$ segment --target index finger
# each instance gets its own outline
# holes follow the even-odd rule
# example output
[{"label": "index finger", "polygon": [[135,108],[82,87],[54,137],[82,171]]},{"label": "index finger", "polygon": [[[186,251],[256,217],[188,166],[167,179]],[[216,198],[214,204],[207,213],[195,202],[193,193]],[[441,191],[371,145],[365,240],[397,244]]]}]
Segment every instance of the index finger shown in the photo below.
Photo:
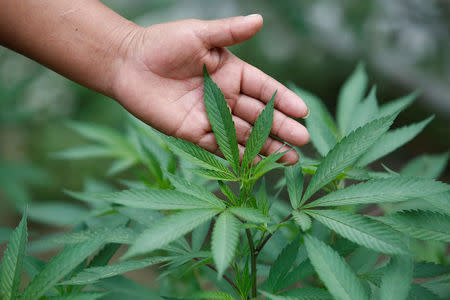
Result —
[{"label": "index finger", "polygon": [[264,103],[268,103],[276,90],[277,94],[275,98],[275,108],[292,117],[297,118],[304,118],[308,115],[309,111],[304,101],[297,95],[282,84],[255,67],[244,62],[241,81],[241,93],[242,93],[259,100]]}]

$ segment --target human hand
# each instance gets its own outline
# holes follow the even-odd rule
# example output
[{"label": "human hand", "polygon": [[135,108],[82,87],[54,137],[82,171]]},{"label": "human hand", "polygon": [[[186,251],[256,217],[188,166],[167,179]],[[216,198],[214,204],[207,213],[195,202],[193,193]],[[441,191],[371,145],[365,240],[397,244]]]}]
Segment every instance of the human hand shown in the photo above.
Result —
[{"label": "human hand", "polygon": [[[297,95],[275,80],[254,67],[239,59],[224,47],[242,42],[254,36],[262,26],[262,17],[257,15],[210,21],[186,20],[156,25],[146,28],[138,27],[129,34],[124,45],[113,86],[114,96],[127,110],[153,127],[167,134],[193,142],[213,153],[221,155],[207,117],[203,101],[203,65],[205,64],[212,78],[222,90],[231,110],[236,128],[240,151],[242,155],[253,124],[261,111],[276,90],[274,119],[271,134],[295,146],[301,146],[308,142],[309,136],[305,127],[288,116],[299,118],[305,117],[308,113],[307,107]],[[268,155],[279,149],[283,144],[270,136],[261,150],[261,154]],[[296,151],[289,151],[280,161],[292,164],[299,160]],[[287,145],[282,151],[287,150]]]}]

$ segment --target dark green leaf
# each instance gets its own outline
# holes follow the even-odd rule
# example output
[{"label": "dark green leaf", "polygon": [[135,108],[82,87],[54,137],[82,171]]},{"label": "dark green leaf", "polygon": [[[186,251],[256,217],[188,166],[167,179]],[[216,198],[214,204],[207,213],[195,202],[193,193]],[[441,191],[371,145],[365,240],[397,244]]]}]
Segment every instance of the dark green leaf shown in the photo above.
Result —
[{"label": "dark green leaf", "polygon": [[299,239],[297,238],[285,247],[278,256],[271,268],[267,279],[266,286],[269,291],[274,292],[278,292],[277,288],[282,285],[282,282],[291,268],[297,256],[299,249]]}]

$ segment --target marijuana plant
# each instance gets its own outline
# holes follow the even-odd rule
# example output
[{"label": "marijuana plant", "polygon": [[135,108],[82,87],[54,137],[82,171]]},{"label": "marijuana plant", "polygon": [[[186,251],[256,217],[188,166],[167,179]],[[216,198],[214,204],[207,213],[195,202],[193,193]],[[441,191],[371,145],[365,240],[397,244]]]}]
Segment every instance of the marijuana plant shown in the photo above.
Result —
[{"label": "marijuana plant", "polygon": [[[436,180],[448,161],[448,154],[420,156],[397,172],[383,165],[385,172],[373,171],[368,166],[412,139],[431,121],[432,117],[412,125],[389,130],[397,115],[414,101],[415,94],[378,106],[374,87],[366,97],[367,76],[363,66],[359,65],[340,91],[336,123],[321,101],[315,96],[295,86],[290,86],[308,103],[311,113],[306,122],[318,158],[309,158],[299,151],[301,160],[296,165],[287,167],[277,162],[285,153],[277,152],[253,163],[270,133],[273,117],[275,94],[257,119],[240,161],[235,127],[224,96],[204,69],[204,102],[211,126],[225,160],[189,142],[159,134],[133,119],[125,136],[105,128],[70,122],[70,127],[98,144],[67,150],[57,155],[64,158],[110,157],[116,159],[108,173],[114,175],[132,167],[139,180],[121,180],[126,189],[117,191],[91,184],[85,192],[66,192],[91,207],[90,211],[75,220],[74,232],[44,238],[28,244],[28,252],[65,246],[49,263],[26,255],[27,241],[26,213],[11,238],[3,259],[0,276],[3,299],[216,299],[343,299],[366,300],[443,299],[448,297],[449,268],[445,248],[450,239],[450,185]],[[161,266],[159,291],[152,291],[131,281],[121,274],[157,264]],[[284,169],[284,176],[271,186],[277,192],[273,195],[268,192],[264,174],[278,168]],[[19,296],[22,267],[31,279]],[[110,261],[124,243],[128,248],[119,260]],[[280,193],[286,186],[289,202],[282,201]],[[168,288],[176,282],[186,282],[183,288]],[[204,288],[207,279],[216,287]],[[431,258],[424,249],[433,253]]]}]

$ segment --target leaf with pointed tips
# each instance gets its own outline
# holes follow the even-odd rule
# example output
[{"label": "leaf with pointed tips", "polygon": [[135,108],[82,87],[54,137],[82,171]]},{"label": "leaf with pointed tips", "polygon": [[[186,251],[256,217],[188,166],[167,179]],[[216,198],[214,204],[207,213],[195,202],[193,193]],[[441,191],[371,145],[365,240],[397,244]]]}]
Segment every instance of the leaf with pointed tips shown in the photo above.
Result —
[{"label": "leaf with pointed tips", "polygon": [[332,117],[323,103],[317,96],[303,90],[292,84],[289,87],[302,98],[308,106],[310,113],[308,117],[305,121],[312,142],[314,146],[321,155],[325,156],[328,152],[337,142],[337,131],[336,126]]},{"label": "leaf with pointed tips", "polygon": [[435,240],[450,243],[450,219],[446,216],[436,212],[424,211],[402,211],[395,214],[376,218],[376,219],[409,236],[422,240]]},{"label": "leaf with pointed tips", "polygon": [[231,114],[224,96],[219,88],[209,75],[205,65],[204,68],[204,101],[207,114],[218,145],[224,156],[230,164],[235,173],[239,175],[239,153],[235,126]]},{"label": "leaf with pointed tips", "polygon": [[354,115],[347,130],[346,134],[347,134],[355,129],[364,125],[373,120],[377,115],[378,111],[378,107],[376,95],[376,87],[373,87],[366,98],[360,103],[358,105],[355,109]]},{"label": "leaf with pointed tips", "polygon": [[356,164],[356,166],[362,167],[367,165],[392,152],[403,145],[411,140],[423,130],[428,123],[435,117],[433,116],[432,116],[422,121],[421,122],[395,129],[384,134],[373,146],[369,148],[367,152],[363,154]]},{"label": "leaf with pointed tips", "polygon": [[339,300],[367,300],[369,299],[365,290],[360,280],[341,256],[329,246],[311,235],[307,235],[305,238],[305,245],[310,259],[320,278],[333,296]]},{"label": "leaf with pointed tips", "polygon": [[446,167],[449,157],[449,152],[435,155],[423,155],[415,158],[407,163],[401,170],[400,174],[404,176],[414,176],[437,179],[442,174]]},{"label": "leaf with pointed tips", "polygon": [[220,210],[214,209],[196,209],[194,210],[187,210],[164,217],[158,223],[141,233],[137,238],[123,258],[130,258],[130,257],[146,253],[160,248],[166,245],[187,233],[203,223],[210,219],[215,215],[220,212]]},{"label": "leaf with pointed tips", "polygon": [[295,211],[293,211],[292,214],[295,221],[301,228],[304,232],[310,229],[312,224],[311,220],[309,216],[303,212]]},{"label": "leaf with pointed tips", "polygon": [[215,198],[211,197],[198,198],[188,194],[173,190],[146,189],[144,190],[127,190],[119,192],[103,193],[98,193],[98,198],[105,201],[130,207],[160,210],[173,210],[184,209],[207,208],[225,208],[225,206],[221,200],[216,197]]},{"label": "leaf with pointed tips", "polygon": [[269,218],[268,218],[259,210],[254,208],[246,207],[232,207],[228,210],[232,213],[250,222],[257,223],[265,223],[269,222]]},{"label": "leaf with pointed tips", "polygon": [[226,211],[218,217],[216,222],[212,233],[211,248],[213,256],[214,261],[217,267],[218,273],[218,277],[221,277],[232,260],[233,259],[235,250],[239,239],[239,235],[240,223],[232,214]]},{"label": "leaf with pointed tips", "polygon": [[411,257],[407,256],[396,256],[392,257],[389,265],[388,265],[384,276],[383,276],[378,299],[383,300],[406,300],[409,292],[412,280],[413,268],[413,261]]},{"label": "leaf with pointed tips", "polygon": [[344,134],[346,133],[352,119],[355,108],[363,98],[366,90],[368,80],[364,64],[359,63],[355,70],[347,80],[344,84],[341,89],[338,97],[337,110],[337,121],[341,133]]},{"label": "leaf with pointed tips", "polygon": [[332,230],[355,243],[382,253],[393,254],[407,254],[407,247],[403,241],[403,238],[401,234],[382,224],[363,216],[342,211],[332,210],[305,210],[305,212]]},{"label": "leaf with pointed tips", "polygon": [[242,160],[242,166],[243,170],[247,170],[248,166],[254,159],[260,151],[269,136],[272,127],[274,107],[275,92],[271,99],[258,117],[251,132],[248,140],[245,146],[244,154]]},{"label": "leaf with pointed tips", "polygon": [[450,191],[450,185],[430,179],[403,177],[393,177],[395,178],[377,179],[349,186],[349,187],[336,191],[305,205],[305,208],[324,206],[339,206],[353,204],[367,204],[374,203],[397,202],[405,201],[409,199],[416,198],[427,197],[432,195]]},{"label": "leaf with pointed tips", "polygon": [[305,192],[300,204],[302,204],[312,196],[317,191],[332,180],[339,174],[351,165],[373,145],[389,128],[396,116],[395,114],[391,116],[375,120],[357,129],[342,139],[339,143],[334,146],[320,164],[312,178]]},{"label": "leaf with pointed tips", "polygon": [[73,277],[70,280],[62,282],[61,285],[85,285],[94,283],[102,279],[111,277],[123,274],[132,271],[148,267],[149,266],[167,261],[170,258],[164,257],[153,257],[140,260],[135,260],[125,261],[105,266],[93,267],[87,268],[78,273]]},{"label": "leaf with pointed tips", "polygon": [[104,241],[101,236],[97,236],[97,238],[89,241],[73,245],[65,248],[54,257],[51,261],[46,264],[39,274],[36,275],[24,291],[22,295],[21,299],[26,300],[31,300],[38,299],[42,296],[60,280],[69,273],[95,251],[99,248]]},{"label": "leaf with pointed tips", "polygon": [[233,175],[221,172],[214,170],[197,168],[190,169],[190,171],[194,173],[209,179],[215,180],[234,181],[238,181],[238,178]]},{"label": "leaf with pointed tips", "polygon": [[411,104],[412,104],[417,97],[419,93],[417,92],[413,92],[413,93],[395,100],[389,102],[381,106],[379,112],[379,117],[387,116],[397,112],[403,111],[405,109]]},{"label": "leaf with pointed tips", "polygon": [[273,264],[270,270],[269,275],[267,279],[266,286],[269,291],[273,292],[277,292],[288,272],[291,268],[297,256],[299,249],[299,238],[297,238],[286,246],[281,252]]},{"label": "leaf with pointed tips", "polygon": [[13,300],[17,297],[20,284],[27,242],[27,215],[26,210],[21,221],[17,227],[10,236],[10,239],[2,261],[0,273],[0,289],[3,293],[3,300]]},{"label": "leaf with pointed tips", "polygon": [[299,205],[301,199],[303,188],[303,177],[302,168],[299,162],[292,166],[285,168],[285,172],[286,182],[288,192],[290,201],[292,208],[297,209]]}]

